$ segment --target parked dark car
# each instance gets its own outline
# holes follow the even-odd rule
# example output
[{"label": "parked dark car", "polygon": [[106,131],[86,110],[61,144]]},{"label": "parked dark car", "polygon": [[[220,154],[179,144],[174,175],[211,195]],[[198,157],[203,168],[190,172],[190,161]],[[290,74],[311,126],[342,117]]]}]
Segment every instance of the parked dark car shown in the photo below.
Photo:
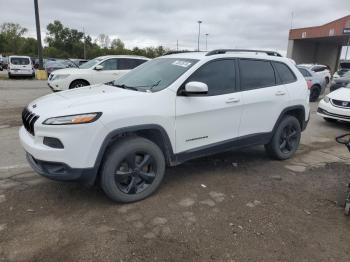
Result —
[{"label": "parked dark car", "polygon": [[48,76],[54,71],[59,69],[70,68],[76,68],[78,67],[76,64],[69,60],[56,60],[54,61],[47,61],[44,66],[45,69],[48,75]]},{"label": "parked dark car", "polygon": [[350,71],[350,62],[341,62],[338,70],[333,76],[333,79],[337,79],[344,76],[344,74]]},{"label": "parked dark car", "polygon": [[71,61],[75,63],[78,67],[83,64],[87,62],[89,60],[83,59],[68,59]]},{"label": "parked dark car", "polygon": [[341,77],[335,78],[333,79],[331,84],[330,89],[331,92],[343,87],[347,87],[350,83],[350,71],[346,71]]}]

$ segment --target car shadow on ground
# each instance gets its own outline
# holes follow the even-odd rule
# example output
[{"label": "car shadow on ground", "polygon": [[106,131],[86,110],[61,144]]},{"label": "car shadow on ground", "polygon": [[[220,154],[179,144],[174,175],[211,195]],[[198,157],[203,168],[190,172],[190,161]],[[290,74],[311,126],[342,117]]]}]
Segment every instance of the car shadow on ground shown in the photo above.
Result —
[{"label": "car shadow on ground", "polygon": [[[191,185],[193,178],[197,181],[208,177],[218,177],[218,179],[226,172],[236,172],[238,173],[244,171],[245,175],[250,176],[250,171],[249,167],[256,166],[263,162],[267,165],[268,161],[273,161],[266,155],[263,146],[234,151],[230,151],[189,161],[175,167],[167,167],[164,179],[159,189],[153,194],[159,196],[166,193],[167,188],[176,187],[180,185],[183,187]],[[57,201],[69,201],[72,205],[72,202],[93,202],[98,205],[102,204],[105,205],[119,205],[121,203],[115,203],[107,198],[98,184],[90,188],[84,186],[80,184],[71,182],[65,182],[47,181],[46,188],[42,189],[44,195],[48,194]],[[252,170],[252,176],[256,172]]]}]

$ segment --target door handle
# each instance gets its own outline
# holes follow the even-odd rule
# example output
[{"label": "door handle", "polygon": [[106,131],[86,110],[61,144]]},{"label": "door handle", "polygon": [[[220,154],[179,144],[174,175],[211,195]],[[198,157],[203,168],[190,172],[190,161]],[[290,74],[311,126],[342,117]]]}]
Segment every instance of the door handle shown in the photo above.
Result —
[{"label": "door handle", "polygon": [[282,96],[286,94],[286,92],[284,91],[280,91],[282,90],[278,91],[274,94],[277,96]]},{"label": "door handle", "polygon": [[238,98],[230,98],[225,102],[228,104],[233,103],[237,103],[241,100]]}]

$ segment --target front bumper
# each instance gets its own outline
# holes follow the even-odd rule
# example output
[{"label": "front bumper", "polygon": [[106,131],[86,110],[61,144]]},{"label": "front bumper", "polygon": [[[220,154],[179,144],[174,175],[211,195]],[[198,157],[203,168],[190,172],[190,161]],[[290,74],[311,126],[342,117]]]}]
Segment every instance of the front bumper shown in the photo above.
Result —
[{"label": "front bumper", "polygon": [[318,115],[325,118],[329,118],[337,120],[350,122],[350,109],[336,107],[331,104],[330,102],[328,103],[327,103],[322,100],[321,100],[318,107],[317,112]]},{"label": "front bumper", "polygon": [[38,174],[55,181],[70,181],[79,182],[89,186],[93,185],[97,176],[97,170],[94,168],[81,169],[73,168],[64,163],[43,161],[36,159],[28,153],[26,153],[26,157],[28,162],[35,172],[39,173]]},{"label": "front bumper", "polygon": [[63,90],[58,90],[54,89],[54,87],[49,84],[51,83],[48,83],[49,88],[54,92],[58,92]]},{"label": "front bumper", "polygon": [[69,89],[70,81],[71,83],[69,76],[68,78],[57,80],[50,80],[50,77],[47,82],[49,86],[53,91],[60,91],[67,90]]},{"label": "front bumper", "polygon": [[[51,126],[40,125],[41,120],[40,119],[34,124],[35,136],[31,134],[22,126],[19,131],[20,142],[25,150],[36,159],[48,162],[55,162],[64,163],[73,168],[79,169],[92,168],[95,166],[96,159],[105,136],[105,129],[100,121],[84,125],[73,125]],[[44,137],[58,139],[63,144],[63,148],[54,148],[44,144]]]}]

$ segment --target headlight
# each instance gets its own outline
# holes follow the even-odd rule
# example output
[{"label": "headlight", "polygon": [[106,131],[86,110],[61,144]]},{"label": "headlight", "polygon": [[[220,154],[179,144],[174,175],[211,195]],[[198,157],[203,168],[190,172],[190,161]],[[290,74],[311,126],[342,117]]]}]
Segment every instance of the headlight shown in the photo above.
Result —
[{"label": "headlight", "polygon": [[74,115],[63,116],[50,118],[46,119],[43,123],[43,124],[48,125],[61,125],[80,124],[91,123],[97,120],[103,114],[100,112],[96,112],[98,113],[90,113]]},{"label": "headlight", "polygon": [[69,74],[54,74],[54,75],[51,80],[62,80],[70,76]]},{"label": "headlight", "polygon": [[327,103],[329,103],[330,99],[328,96],[325,96],[323,100]]}]

